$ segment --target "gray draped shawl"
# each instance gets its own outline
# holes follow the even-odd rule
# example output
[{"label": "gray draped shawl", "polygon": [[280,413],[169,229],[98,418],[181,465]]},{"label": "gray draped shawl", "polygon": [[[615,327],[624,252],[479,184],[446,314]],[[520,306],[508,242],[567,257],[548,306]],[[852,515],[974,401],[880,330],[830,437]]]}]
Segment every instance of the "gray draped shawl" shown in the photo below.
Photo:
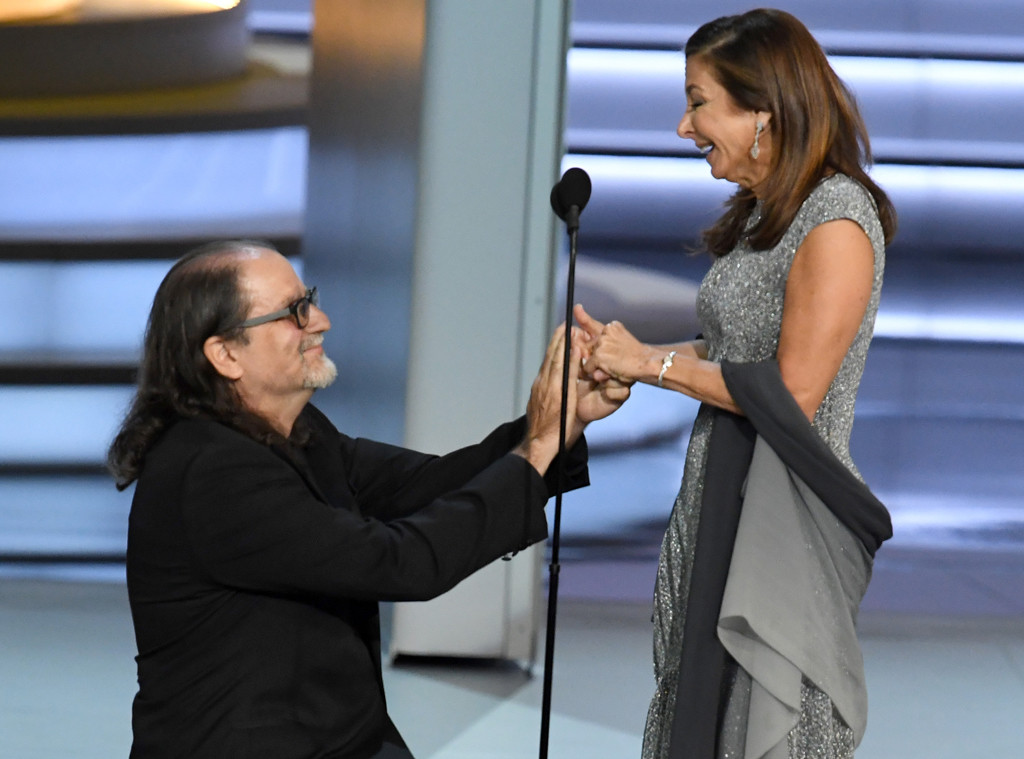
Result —
[{"label": "gray draped shawl", "polygon": [[745,417],[718,410],[710,442],[685,629],[670,755],[682,759],[713,759],[723,710],[722,674],[729,655],[752,676],[745,752],[747,759],[786,757],[787,735],[799,718],[802,677],[827,694],[859,742],[865,731],[867,704],[862,660],[855,630],[856,614],[870,577],[872,559],[879,545],[892,534],[888,512],[862,481],[845,467],[816,433],[782,381],[776,360],[742,364],[722,362],[723,378]]}]

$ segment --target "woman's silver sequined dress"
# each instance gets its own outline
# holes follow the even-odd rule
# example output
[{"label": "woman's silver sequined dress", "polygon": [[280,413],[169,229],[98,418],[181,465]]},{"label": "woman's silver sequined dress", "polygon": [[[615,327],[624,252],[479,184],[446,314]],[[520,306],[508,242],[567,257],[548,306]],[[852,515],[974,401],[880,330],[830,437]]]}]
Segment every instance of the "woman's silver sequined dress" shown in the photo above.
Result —
[{"label": "woman's silver sequined dress", "polygon": [[[814,420],[813,425],[843,463],[856,473],[848,448],[856,396],[878,307],[884,264],[884,238],[874,203],[862,185],[844,175],[835,175],[820,182],[807,199],[779,244],[769,251],[753,251],[744,243],[714,262],[700,287],[697,306],[711,361],[755,362],[777,355],[786,280],[796,250],[813,228],[832,219],[852,219],[868,233],[875,252],[874,285],[864,320]],[[681,489],[675,503],[662,546],[655,588],[654,637],[654,662],[656,690],[650,706],[644,738],[643,759],[664,759],[668,754],[687,601],[699,517],[705,459],[712,423],[711,415],[703,408],[695,420],[687,453]],[[853,756],[853,733],[836,714],[828,696],[804,680],[800,721],[789,737],[789,759],[846,759]],[[741,668],[729,673],[730,700],[720,733],[719,759],[738,759],[743,756],[746,721],[743,705],[750,689],[749,677]]]}]

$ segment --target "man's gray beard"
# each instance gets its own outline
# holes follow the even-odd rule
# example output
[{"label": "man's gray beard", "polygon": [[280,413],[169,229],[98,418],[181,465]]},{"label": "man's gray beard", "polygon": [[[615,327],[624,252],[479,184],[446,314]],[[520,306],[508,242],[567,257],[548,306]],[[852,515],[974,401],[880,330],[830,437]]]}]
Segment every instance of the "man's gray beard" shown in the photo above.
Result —
[{"label": "man's gray beard", "polygon": [[319,358],[319,366],[312,366],[306,363],[303,379],[303,387],[310,390],[323,389],[331,385],[337,377],[337,368],[333,361],[323,354]]}]

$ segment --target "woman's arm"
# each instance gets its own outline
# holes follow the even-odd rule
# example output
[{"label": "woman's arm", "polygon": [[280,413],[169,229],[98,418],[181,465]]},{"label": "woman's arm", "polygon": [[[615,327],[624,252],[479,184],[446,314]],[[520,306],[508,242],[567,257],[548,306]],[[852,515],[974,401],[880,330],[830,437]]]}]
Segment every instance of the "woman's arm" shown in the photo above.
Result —
[{"label": "woman's arm", "polygon": [[[586,360],[585,371],[596,380],[601,381],[610,378],[623,383],[642,382],[681,392],[694,398],[738,413],[738,409],[725,386],[719,365],[707,360],[707,347],[702,339],[674,345],[647,345],[638,340],[618,321],[602,324],[588,315],[581,305],[576,305],[574,313],[582,328],[594,337]],[[676,351],[669,366],[662,371],[670,351]]]},{"label": "woman's arm", "polygon": [[787,281],[778,351],[777,355],[783,381],[809,419],[813,419],[858,332],[871,296],[874,277],[874,252],[869,238],[855,221],[839,219],[814,227],[797,250]]},{"label": "woman's arm", "polygon": [[[844,218],[819,225],[810,232],[796,252],[787,281],[777,358],[784,383],[810,420],[814,416],[860,327],[872,291],[874,255],[870,240],[858,224]],[[599,373],[624,381],[639,381],[659,385],[735,413],[742,413],[727,389],[718,364],[707,360],[706,346],[700,341],[674,346],[652,346],[641,343],[616,321],[603,326],[577,305],[576,316],[584,330],[594,337],[585,369],[592,376],[601,377]],[[661,372],[670,350],[677,350],[670,365]]]}]

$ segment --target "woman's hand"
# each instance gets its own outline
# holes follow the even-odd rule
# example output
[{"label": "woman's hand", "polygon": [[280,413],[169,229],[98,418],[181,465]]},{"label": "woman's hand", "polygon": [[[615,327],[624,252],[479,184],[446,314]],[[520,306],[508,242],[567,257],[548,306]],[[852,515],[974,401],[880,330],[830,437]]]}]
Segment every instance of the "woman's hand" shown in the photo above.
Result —
[{"label": "woman's hand", "polygon": [[576,421],[581,431],[588,423],[607,417],[620,408],[630,396],[632,382],[617,380],[608,376],[595,377],[587,373],[587,363],[592,356],[605,326],[590,318],[578,304],[574,309],[584,316],[593,332],[582,329],[573,329],[573,339],[580,344],[582,354],[580,377],[577,382],[577,395],[578,399]]},{"label": "woman's hand", "polygon": [[614,380],[621,385],[627,386],[637,381],[651,381],[652,376],[656,380],[661,364],[662,356],[658,350],[637,340],[620,322],[614,321],[604,324],[592,318],[578,303],[574,308],[574,316],[588,336],[585,352],[584,374],[598,383]]},{"label": "woman's hand", "polygon": [[[722,377],[720,365],[708,360],[708,347],[702,339],[672,345],[652,346],[640,342],[620,323],[615,321],[604,324],[592,318],[578,303],[574,308],[575,317],[587,335],[582,362],[583,377],[599,384],[614,382],[627,386],[638,381],[676,391],[735,413],[742,413],[731,397]],[[675,360],[670,364],[665,359],[670,353]]]},{"label": "woman's hand", "polygon": [[572,337],[574,344],[579,344],[582,355],[580,373],[577,382],[577,422],[582,428],[591,422],[604,418],[615,412],[630,396],[632,382],[620,382],[609,377],[599,381],[586,373],[587,363],[598,336],[593,336],[579,328],[573,328]]}]

